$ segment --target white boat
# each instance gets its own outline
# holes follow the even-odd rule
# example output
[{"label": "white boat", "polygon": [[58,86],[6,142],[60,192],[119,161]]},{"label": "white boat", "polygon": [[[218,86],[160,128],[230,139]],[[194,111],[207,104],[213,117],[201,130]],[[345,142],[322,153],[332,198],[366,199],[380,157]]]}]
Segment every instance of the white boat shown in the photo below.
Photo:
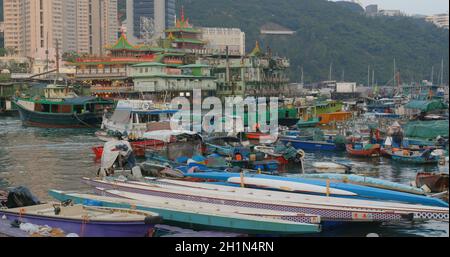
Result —
[{"label": "white boat", "polygon": [[120,100],[117,105],[113,113],[105,113],[103,117],[102,126],[101,125],[102,130],[96,133],[99,139],[107,141],[111,138],[117,136],[119,133],[123,136],[133,140],[142,139],[144,133],[151,131],[170,129],[170,123],[171,117],[179,110],[174,110],[156,105],[151,101],[139,100]]},{"label": "white boat", "polygon": [[353,196],[356,196],[357,194],[348,191],[337,189],[331,188],[327,189],[326,187],[302,183],[286,181],[275,180],[258,178],[253,178],[245,177],[241,178],[237,177],[232,177],[228,179],[228,183],[237,184],[242,184],[248,186],[255,186],[270,189],[274,189],[291,192],[299,192],[314,193],[327,194],[327,190],[330,195]]}]

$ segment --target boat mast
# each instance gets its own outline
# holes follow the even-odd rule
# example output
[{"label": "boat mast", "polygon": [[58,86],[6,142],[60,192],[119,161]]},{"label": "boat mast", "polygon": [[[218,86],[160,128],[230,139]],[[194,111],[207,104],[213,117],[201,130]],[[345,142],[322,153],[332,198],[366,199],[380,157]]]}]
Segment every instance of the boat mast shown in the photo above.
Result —
[{"label": "boat mast", "polygon": [[368,69],[367,72],[368,70],[367,75],[367,86],[370,87],[370,65],[368,65]]},{"label": "boat mast", "polygon": [[302,65],[301,68],[301,84],[304,85],[304,70]]},{"label": "boat mast", "polygon": [[434,84],[434,66],[432,66],[431,75],[431,80],[430,78],[431,84]]},{"label": "boat mast", "polygon": [[330,64],[329,75],[329,81],[331,81],[332,77],[332,63],[333,65],[332,61]]},{"label": "boat mast", "polygon": [[394,82],[394,86],[395,88],[397,83],[396,80],[396,60],[394,57],[394,68],[393,73],[394,77],[393,77],[394,79],[393,84]]},{"label": "boat mast", "polygon": [[441,64],[441,73],[440,76],[441,74],[440,82],[441,87],[443,84],[443,80],[444,66],[444,60],[442,57]]}]

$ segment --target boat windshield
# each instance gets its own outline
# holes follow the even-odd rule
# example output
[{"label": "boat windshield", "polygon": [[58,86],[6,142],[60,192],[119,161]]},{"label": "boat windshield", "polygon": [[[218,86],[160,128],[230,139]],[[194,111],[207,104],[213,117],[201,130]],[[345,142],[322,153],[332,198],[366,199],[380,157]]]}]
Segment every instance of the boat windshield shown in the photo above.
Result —
[{"label": "boat windshield", "polygon": [[122,124],[126,124],[130,122],[131,114],[131,109],[122,109],[118,110],[116,109],[110,119],[114,122],[117,123]]}]

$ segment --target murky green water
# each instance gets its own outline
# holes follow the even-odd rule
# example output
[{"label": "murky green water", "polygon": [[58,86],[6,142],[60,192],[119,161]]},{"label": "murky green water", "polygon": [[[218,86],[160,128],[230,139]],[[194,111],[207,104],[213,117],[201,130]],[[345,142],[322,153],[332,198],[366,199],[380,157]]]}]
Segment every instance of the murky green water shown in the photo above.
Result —
[{"label": "murky green water", "polygon": [[[89,188],[81,182],[80,178],[84,176],[92,176],[98,170],[98,163],[94,163],[94,155],[91,150],[92,146],[102,144],[94,135],[95,130],[84,129],[80,130],[54,129],[47,129],[23,127],[18,118],[8,118],[0,117],[0,188],[22,185],[29,187],[41,200],[50,200],[46,193],[49,189],[72,190],[89,190]],[[377,233],[383,236],[449,236],[449,224],[444,222],[429,222],[412,224],[407,222],[400,224],[384,224],[380,226],[358,224],[344,227],[320,235],[330,236],[364,236],[370,233]],[[401,165],[393,163],[389,159],[377,158],[370,160],[354,158],[350,159],[355,166],[355,171],[367,173],[372,176],[403,183],[408,183],[414,179],[417,172],[422,171],[439,171],[438,166],[421,166]],[[349,160],[345,153],[335,154],[307,153],[305,169],[311,168],[308,164],[314,161]]]}]

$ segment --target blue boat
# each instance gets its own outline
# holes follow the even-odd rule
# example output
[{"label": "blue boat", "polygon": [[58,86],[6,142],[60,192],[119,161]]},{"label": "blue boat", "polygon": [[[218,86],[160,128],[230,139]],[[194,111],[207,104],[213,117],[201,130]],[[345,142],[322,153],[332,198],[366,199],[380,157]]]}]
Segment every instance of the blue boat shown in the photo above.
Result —
[{"label": "blue boat", "polygon": [[[444,201],[436,198],[408,193],[359,185],[331,181],[329,185],[330,188],[348,191],[356,194],[356,196],[346,195],[338,196],[340,197],[367,200],[373,200],[392,201],[404,203],[427,205],[427,206],[448,207],[449,205]],[[245,177],[256,178],[262,178],[274,180],[303,183],[327,187],[327,181],[316,179],[296,178],[276,176],[260,174],[245,174]],[[189,173],[184,175],[188,177],[212,180],[221,181],[228,181],[229,178],[236,177],[240,177],[241,173],[211,172],[205,173]]]},{"label": "blue boat", "polygon": [[345,145],[340,145],[332,142],[324,141],[311,141],[299,139],[295,137],[286,136],[282,136],[281,138],[280,136],[280,141],[287,145],[288,144],[297,149],[301,149],[307,151],[336,151],[345,150]]}]

